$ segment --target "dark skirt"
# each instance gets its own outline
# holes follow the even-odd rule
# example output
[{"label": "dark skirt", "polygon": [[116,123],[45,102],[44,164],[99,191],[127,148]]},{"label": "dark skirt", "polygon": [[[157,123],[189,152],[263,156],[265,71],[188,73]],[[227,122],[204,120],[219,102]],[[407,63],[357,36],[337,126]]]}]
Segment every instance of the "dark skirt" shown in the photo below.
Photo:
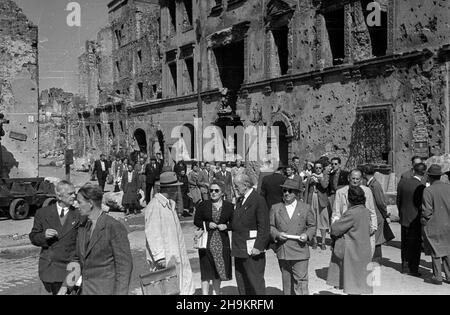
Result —
[{"label": "dark skirt", "polygon": [[[214,259],[212,254],[209,249],[199,249],[199,256],[201,276],[201,280],[204,281],[216,280],[220,280],[220,277],[217,271]],[[222,253],[227,280],[232,280],[232,271],[231,250],[228,248],[223,248]]]},{"label": "dark skirt", "polygon": [[122,201],[122,206],[129,209],[134,208],[138,208],[139,206],[138,192],[136,187],[130,185],[130,187],[125,187],[124,189],[124,193]]}]

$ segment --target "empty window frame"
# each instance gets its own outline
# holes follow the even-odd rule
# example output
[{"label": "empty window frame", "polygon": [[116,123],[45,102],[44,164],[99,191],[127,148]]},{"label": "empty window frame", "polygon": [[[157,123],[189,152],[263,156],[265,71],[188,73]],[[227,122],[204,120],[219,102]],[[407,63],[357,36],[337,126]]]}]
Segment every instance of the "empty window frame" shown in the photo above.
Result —
[{"label": "empty window frame", "polygon": [[277,49],[281,75],[287,74],[289,69],[289,54],[288,43],[289,29],[288,25],[284,25],[274,29],[272,29],[272,32],[275,43]]},{"label": "empty window frame", "polygon": [[138,93],[136,93],[136,100],[140,100],[139,101],[144,99],[144,87],[142,82],[138,82],[140,83],[137,83],[137,87]]},{"label": "empty window frame", "polygon": [[[388,32],[387,11],[387,7],[380,6],[380,25],[367,25],[369,32],[371,41],[372,51],[372,56],[378,57],[385,56],[387,52],[388,46]],[[367,10],[369,4],[375,2],[371,0],[361,0],[361,4],[366,22],[370,13],[375,11],[373,9]]]},{"label": "empty window frame", "polygon": [[185,16],[186,18],[185,23],[187,23],[189,27],[193,25],[193,5],[192,0],[182,0],[183,3],[185,11]]},{"label": "empty window frame", "polygon": [[244,81],[245,73],[244,43],[244,40],[233,42],[227,45],[217,47],[213,49],[217,64],[217,67],[219,71],[222,86],[227,88],[231,90],[239,90],[241,86]]},{"label": "empty window frame", "polygon": [[344,63],[345,57],[345,20],[344,7],[339,9],[325,12],[324,15],[330,45],[333,58],[333,65],[339,65]]},{"label": "empty window frame", "polygon": [[170,22],[171,27],[175,33],[177,29],[176,9],[176,1],[174,0],[167,0],[166,2],[168,10],[168,14]]}]

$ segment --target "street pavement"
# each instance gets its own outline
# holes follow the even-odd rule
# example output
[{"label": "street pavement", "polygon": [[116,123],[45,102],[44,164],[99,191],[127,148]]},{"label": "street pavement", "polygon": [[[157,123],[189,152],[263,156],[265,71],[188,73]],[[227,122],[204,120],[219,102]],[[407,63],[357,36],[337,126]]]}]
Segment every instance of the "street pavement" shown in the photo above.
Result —
[{"label": "street pavement", "polygon": [[[41,284],[38,278],[38,253],[39,249],[30,245],[27,235],[32,228],[33,218],[22,221],[14,221],[4,218],[0,220],[0,295],[13,295],[22,294],[37,295],[43,293]],[[383,266],[373,272],[378,284],[374,287],[374,295],[435,295],[450,294],[450,284],[445,284],[438,286],[431,284],[428,280],[431,276],[431,258],[422,255],[421,267],[422,279],[400,274],[400,225],[394,222],[391,226],[396,237],[388,246],[383,246]],[[129,231],[129,236],[133,258],[133,271],[130,289],[130,294],[140,295],[139,275],[148,272],[145,254],[144,218],[142,214],[125,218],[123,213],[109,213],[114,217],[127,224]],[[311,294],[329,295],[342,294],[342,292],[326,285],[326,279],[331,253],[328,247],[327,251],[311,250],[311,258],[309,264],[309,289]],[[201,294],[201,285],[198,255],[197,251],[193,249],[193,233],[195,229],[191,218],[182,219],[182,225],[196,289],[196,294]],[[267,254],[267,260],[265,277],[268,296],[282,294],[281,275],[275,255],[271,250]],[[64,178],[64,169],[47,167],[41,170],[41,176]],[[229,295],[237,295],[237,289],[235,280],[222,283],[222,294]],[[73,172],[71,177],[75,185],[79,187],[89,180],[89,174]],[[107,190],[113,188],[106,186]]]},{"label": "street pavement", "polygon": [[[383,248],[384,259],[382,268],[374,274],[379,280],[379,285],[374,287],[374,295],[437,295],[450,294],[450,284],[445,284],[438,286],[429,283],[427,279],[431,278],[431,259],[422,255],[421,269],[422,279],[400,274],[400,257],[399,240],[400,226],[396,224],[391,224],[397,239]],[[23,294],[37,295],[43,293],[37,274],[38,255],[14,254],[0,254],[0,295]],[[326,284],[326,276],[331,253],[329,249],[325,250],[312,250],[309,268],[309,288],[311,294],[327,295],[342,294],[342,292],[331,287]],[[139,275],[148,272],[145,254],[145,238],[143,230],[143,216],[137,216],[132,225],[138,229],[129,234],[129,238],[132,249],[134,267],[130,289],[130,294],[140,295]],[[191,221],[184,221],[182,225],[188,254],[193,272],[193,278],[196,289],[196,294],[200,294],[201,283],[198,256],[197,251],[193,249],[193,233],[195,229]],[[282,295],[281,275],[275,255],[271,250],[267,254],[267,260],[265,277],[268,295]],[[233,280],[222,284],[222,295],[237,295],[236,282]]]}]

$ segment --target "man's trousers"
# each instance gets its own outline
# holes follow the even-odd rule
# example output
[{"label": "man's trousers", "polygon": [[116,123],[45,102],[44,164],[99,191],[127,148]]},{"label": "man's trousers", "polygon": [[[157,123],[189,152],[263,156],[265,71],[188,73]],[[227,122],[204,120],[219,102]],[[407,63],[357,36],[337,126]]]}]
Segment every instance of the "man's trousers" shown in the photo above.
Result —
[{"label": "man's trousers", "polygon": [[405,264],[407,262],[410,273],[417,273],[419,269],[421,252],[422,244],[422,239],[420,218],[419,216],[407,227],[401,226],[401,256],[402,264]]},{"label": "man's trousers", "polygon": [[279,264],[282,274],[282,278],[284,295],[309,295],[308,286],[308,266],[309,260],[279,260]]},{"label": "man's trousers", "polygon": [[265,283],[264,276],[266,261],[265,253],[261,254],[262,255],[246,258],[235,258],[235,271],[236,281],[238,289],[240,295],[265,295]]}]

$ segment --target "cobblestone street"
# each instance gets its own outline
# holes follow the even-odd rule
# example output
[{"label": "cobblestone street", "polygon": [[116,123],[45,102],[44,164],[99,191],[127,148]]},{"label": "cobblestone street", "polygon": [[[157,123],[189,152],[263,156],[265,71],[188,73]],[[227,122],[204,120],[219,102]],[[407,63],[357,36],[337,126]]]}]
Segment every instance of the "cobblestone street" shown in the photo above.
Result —
[{"label": "cobblestone street", "polygon": [[[384,257],[382,269],[375,273],[380,285],[374,288],[374,295],[415,295],[419,294],[430,295],[450,294],[450,284],[445,284],[440,287],[427,282],[431,275],[431,269],[430,258],[422,255],[421,267],[422,279],[400,274],[399,224],[393,224],[392,227],[397,237],[396,241],[391,242],[389,246],[383,246],[383,253]],[[38,279],[37,272],[38,257],[36,255],[27,257],[16,257],[4,255],[0,257],[0,295],[17,294],[41,294],[42,287]],[[312,251],[309,267],[309,285],[310,293],[323,295],[342,294],[342,292],[326,285],[327,270],[330,259],[330,249],[324,251],[320,250]],[[132,250],[134,267],[130,289],[130,293],[134,295],[140,295],[139,275],[147,272],[145,253],[145,240],[143,231],[139,230],[129,234]],[[277,295],[282,294],[281,287],[281,275],[274,252],[270,251],[267,254],[267,261],[265,277],[268,295]],[[183,229],[191,265],[196,290],[196,294],[200,294],[201,283],[197,250],[193,250],[193,233],[194,229],[191,222],[183,222]],[[237,295],[236,282],[233,280],[222,284],[222,295]]]}]

